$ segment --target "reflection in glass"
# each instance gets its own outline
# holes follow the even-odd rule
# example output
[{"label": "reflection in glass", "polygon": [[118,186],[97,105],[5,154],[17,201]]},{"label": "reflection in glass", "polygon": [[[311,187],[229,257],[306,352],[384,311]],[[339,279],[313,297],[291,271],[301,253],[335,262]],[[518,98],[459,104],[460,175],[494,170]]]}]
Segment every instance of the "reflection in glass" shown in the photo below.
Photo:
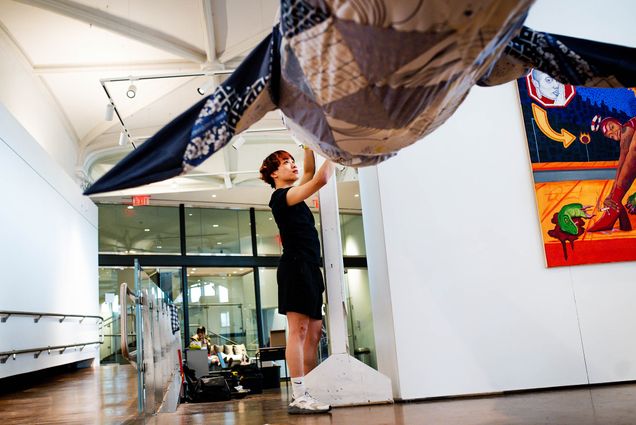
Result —
[{"label": "reflection in glass", "polygon": [[374,332],[373,325],[373,314],[371,307],[368,273],[366,268],[348,268],[345,273],[345,294],[348,312],[347,323],[350,354],[356,357],[371,367],[377,369],[377,363]]},{"label": "reflection in glass", "polygon": [[220,345],[230,345],[245,344],[250,357],[254,356],[258,348],[258,343],[253,268],[188,268],[189,324],[189,336],[195,335],[197,327],[204,326],[213,344]]},{"label": "reflection in glass", "polygon": [[[128,364],[128,361],[123,359],[120,346],[121,318],[119,294],[119,285],[124,282],[128,283],[131,288],[134,286],[134,269],[131,267],[118,267],[108,268],[104,267],[99,269],[99,293],[100,315],[103,319],[103,326],[104,342],[100,347],[100,364],[106,364],[111,363]],[[135,350],[134,322],[131,317],[127,327],[131,331],[128,340],[130,352]]]},{"label": "reflection in glass", "polygon": [[152,206],[134,207],[125,205],[99,204],[98,208],[99,216],[99,252],[103,254],[180,254],[179,223],[179,211],[177,207],[164,207]]},{"label": "reflection in glass", "polygon": [[[134,288],[134,267],[101,267],[99,271],[99,293],[100,315],[104,320],[104,342],[100,348],[100,364],[106,364],[110,363],[129,364],[122,358],[120,346],[121,318],[119,294],[120,283],[127,283],[130,288]],[[183,301],[181,290],[181,276],[179,268],[148,268],[144,270],[151,281],[165,293],[177,305],[180,324],[180,328],[183,329],[183,313],[182,309]],[[127,328],[129,332],[129,351],[134,351],[135,337],[135,326],[133,320],[133,316],[129,316],[129,322]]]},{"label": "reflection in glass", "polygon": [[252,255],[249,210],[212,209],[208,208],[185,208],[186,236],[186,254],[203,255],[221,254],[244,255]]},{"label": "reflection in glass", "polygon": [[282,254],[282,246],[278,228],[270,210],[264,211],[255,211],[257,249],[258,255],[276,255],[278,256]]},{"label": "reflection in glass", "polygon": [[341,239],[342,245],[343,255],[348,256],[362,256],[366,255],[364,233],[362,215],[356,214],[340,214]]}]

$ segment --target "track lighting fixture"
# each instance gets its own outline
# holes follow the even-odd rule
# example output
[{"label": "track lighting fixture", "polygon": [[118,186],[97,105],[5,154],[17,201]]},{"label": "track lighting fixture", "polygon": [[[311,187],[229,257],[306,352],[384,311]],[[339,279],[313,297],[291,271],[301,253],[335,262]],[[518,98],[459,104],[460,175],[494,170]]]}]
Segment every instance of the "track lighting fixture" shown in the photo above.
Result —
[{"label": "track lighting fixture", "polygon": [[197,90],[198,94],[202,96],[206,94],[205,93],[210,91],[213,88],[214,82],[212,79],[207,80],[202,86],[198,87]]},{"label": "track lighting fixture", "polygon": [[232,145],[233,148],[237,150],[247,141],[242,136],[238,136],[236,139],[236,140]]},{"label": "track lighting fixture", "polygon": [[112,121],[114,116],[114,107],[112,103],[108,103],[106,106],[105,116],[105,120],[108,121]]},{"label": "track lighting fixture", "polygon": [[123,146],[127,144],[128,140],[126,133],[122,131],[121,133],[120,131],[119,144],[121,146]]}]

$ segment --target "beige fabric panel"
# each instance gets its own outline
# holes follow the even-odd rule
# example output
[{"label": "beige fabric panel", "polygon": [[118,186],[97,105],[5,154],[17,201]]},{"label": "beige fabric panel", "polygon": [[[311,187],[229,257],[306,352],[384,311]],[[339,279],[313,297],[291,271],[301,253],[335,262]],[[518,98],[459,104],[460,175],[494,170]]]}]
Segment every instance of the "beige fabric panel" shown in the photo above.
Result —
[{"label": "beige fabric panel", "polygon": [[460,29],[466,27],[468,22],[479,21],[482,25],[495,10],[504,13],[523,7],[527,8],[534,0],[519,1],[515,0],[375,0],[322,0],[321,3],[328,7],[333,15],[340,19],[351,20],[364,25],[371,25],[403,31],[421,31],[445,29],[449,28]]},{"label": "beige fabric panel", "polygon": [[291,38],[289,43],[301,66],[317,102],[321,105],[327,104],[354,93],[367,86],[368,82],[361,72],[349,48],[343,41],[342,37],[333,24],[333,19],[331,18],[318,25]]}]

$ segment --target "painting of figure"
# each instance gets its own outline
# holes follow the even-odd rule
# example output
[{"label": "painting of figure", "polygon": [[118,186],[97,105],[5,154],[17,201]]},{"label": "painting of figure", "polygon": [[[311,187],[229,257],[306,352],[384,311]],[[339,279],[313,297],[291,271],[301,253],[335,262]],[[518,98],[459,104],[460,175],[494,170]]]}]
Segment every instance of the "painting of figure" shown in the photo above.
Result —
[{"label": "painting of figure", "polygon": [[636,260],[636,187],[634,183],[636,176],[636,89],[619,88],[609,89],[576,87],[560,83],[540,71],[531,70],[525,78],[519,79],[517,83],[526,133],[547,267]]}]

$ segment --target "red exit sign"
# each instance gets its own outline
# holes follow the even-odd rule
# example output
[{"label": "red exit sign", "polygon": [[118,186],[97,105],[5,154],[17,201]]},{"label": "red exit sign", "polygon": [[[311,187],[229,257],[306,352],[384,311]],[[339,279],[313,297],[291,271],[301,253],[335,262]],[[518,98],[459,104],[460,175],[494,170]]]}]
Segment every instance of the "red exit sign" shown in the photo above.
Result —
[{"label": "red exit sign", "polygon": [[132,205],[135,206],[145,206],[149,205],[150,201],[150,195],[134,195],[136,196],[132,196]]}]

